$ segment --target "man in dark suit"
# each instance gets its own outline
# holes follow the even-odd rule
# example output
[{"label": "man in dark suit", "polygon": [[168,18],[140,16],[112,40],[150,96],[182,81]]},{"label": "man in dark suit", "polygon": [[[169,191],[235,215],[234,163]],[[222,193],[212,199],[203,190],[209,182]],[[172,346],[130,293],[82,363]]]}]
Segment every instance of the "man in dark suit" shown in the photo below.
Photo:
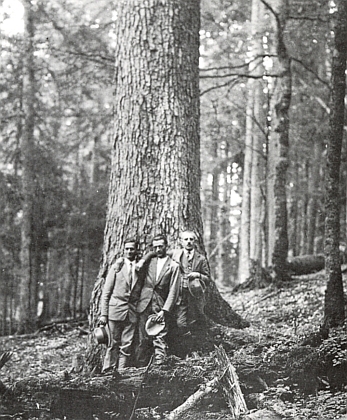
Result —
[{"label": "man in dark suit", "polygon": [[139,320],[139,345],[137,349],[137,358],[140,365],[146,364],[149,341],[145,328],[146,322],[150,315],[155,314],[155,321],[159,323],[165,323],[164,329],[157,335],[153,337],[154,357],[155,355],[154,363],[159,365],[163,363],[167,354],[167,345],[166,341],[167,329],[167,314],[171,312],[175,306],[179,294],[180,286],[180,273],[179,266],[172,258],[167,255],[167,238],[163,235],[156,235],[152,241],[152,246],[155,256],[144,266],[145,274],[145,278],[144,283],[138,303],[137,310],[140,315]]},{"label": "man in dark suit", "polygon": [[135,259],[138,249],[138,241],[134,238],[127,238],[124,243],[124,257],[121,264],[117,261],[112,265],[107,275],[101,298],[101,311],[100,324],[108,324],[112,336],[111,345],[107,348],[103,365],[103,372],[117,368],[121,369],[126,367],[130,354],[138,319],[136,308],[140,295],[143,284],[143,279],[139,273],[135,270]]},{"label": "man in dark suit", "polygon": [[197,318],[203,317],[204,298],[203,293],[210,280],[210,272],[208,263],[206,258],[196,250],[196,237],[193,231],[186,230],[181,233],[180,238],[182,249],[174,249],[172,252],[172,258],[179,263],[182,277],[179,301],[175,311],[176,321],[180,336],[188,336],[192,334],[189,327],[188,313],[190,311],[191,321],[197,321]]}]

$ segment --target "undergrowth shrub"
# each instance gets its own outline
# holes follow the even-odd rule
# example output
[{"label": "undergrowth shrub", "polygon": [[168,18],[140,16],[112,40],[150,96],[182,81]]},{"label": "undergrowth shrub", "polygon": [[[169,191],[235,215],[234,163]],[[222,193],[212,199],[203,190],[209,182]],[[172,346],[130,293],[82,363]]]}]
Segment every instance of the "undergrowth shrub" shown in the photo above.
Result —
[{"label": "undergrowth shrub", "polygon": [[347,384],[347,329],[345,324],[344,326],[330,330],[329,338],[323,341],[319,347],[317,348],[320,371],[324,373],[328,381],[329,385],[332,389],[340,389]]},{"label": "undergrowth shrub", "polygon": [[336,390],[341,389],[347,384],[347,343],[346,326],[338,328],[331,329],[328,337],[317,346],[303,345],[296,345],[291,348],[287,355],[284,369],[293,384],[297,384],[302,391],[309,393],[324,389]]}]

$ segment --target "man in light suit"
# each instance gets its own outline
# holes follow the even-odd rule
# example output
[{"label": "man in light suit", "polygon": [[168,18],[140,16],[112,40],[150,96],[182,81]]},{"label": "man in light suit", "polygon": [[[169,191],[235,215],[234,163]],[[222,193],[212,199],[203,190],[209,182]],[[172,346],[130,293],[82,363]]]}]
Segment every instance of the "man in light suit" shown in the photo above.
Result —
[{"label": "man in light suit", "polygon": [[180,285],[180,274],[179,265],[168,256],[166,252],[168,243],[165,235],[156,235],[152,241],[152,247],[155,255],[144,268],[145,272],[145,278],[144,283],[138,303],[137,310],[140,315],[139,320],[139,345],[137,349],[137,358],[140,365],[146,364],[146,358],[149,341],[146,333],[145,326],[147,320],[150,315],[156,314],[156,322],[165,323],[165,327],[157,336],[153,337],[154,359],[154,363],[158,365],[162,364],[165,360],[167,353],[167,345],[166,341],[167,329],[167,314],[171,312],[174,308],[179,295]]},{"label": "man in light suit", "polygon": [[107,348],[103,365],[103,372],[117,368],[121,369],[127,366],[130,354],[138,319],[136,308],[140,295],[143,284],[143,279],[140,274],[135,269],[135,259],[138,249],[138,241],[134,238],[127,238],[124,243],[124,257],[121,264],[117,261],[112,265],[107,275],[101,298],[101,311],[100,324],[108,324],[112,336],[111,345]]},{"label": "man in light suit", "polygon": [[[185,230],[180,235],[180,243],[182,247],[167,251],[168,255],[179,264],[181,276],[180,289],[180,293],[175,307],[173,311],[170,328],[170,340],[175,354],[182,357],[191,351],[194,341],[192,335],[191,326],[194,325],[193,333],[199,335],[198,325],[203,326],[206,319],[204,312],[205,302],[204,291],[210,280],[210,271],[207,259],[196,250],[196,236],[194,232],[190,230]],[[140,259],[136,266],[139,270],[153,258],[154,252],[149,252]],[[195,285],[195,289],[191,286]]]}]

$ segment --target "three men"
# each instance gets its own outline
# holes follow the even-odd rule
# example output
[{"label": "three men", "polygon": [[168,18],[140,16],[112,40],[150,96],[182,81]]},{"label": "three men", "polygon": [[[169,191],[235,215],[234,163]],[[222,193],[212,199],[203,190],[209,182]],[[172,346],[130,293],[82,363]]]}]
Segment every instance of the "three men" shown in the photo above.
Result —
[{"label": "three men", "polygon": [[112,338],[111,345],[107,348],[103,366],[103,372],[116,368],[122,369],[126,366],[129,359],[132,345],[137,324],[138,316],[136,309],[143,285],[143,279],[139,273],[135,270],[135,258],[137,254],[138,246],[138,241],[134,238],[127,238],[124,243],[124,263],[120,266],[117,260],[111,267],[107,275],[101,298],[101,311],[100,324],[104,324],[108,323]]},{"label": "three men", "polygon": [[[163,235],[156,235],[152,241],[152,250],[135,266],[138,244],[134,238],[127,239],[124,244],[124,258],[119,259],[112,265],[105,282],[101,300],[101,311],[100,324],[108,323],[113,339],[111,344],[107,349],[104,361],[103,371],[112,368],[121,368],[126,367],[130,355],[138,320],[138,336],[139,342],[135,352],[138,365],[143,366],[148,362],[148,351],[150,347],[150,340],[146,331],[146,322],[151,315],[155,322],[163,324],[160,332],[152,338],[155,358],[154,362],[159,365],[163,363],[167,354],[167,345],[166,338],[168,330],[168,323],[171,312],[178,328],[179,335],[188,338],[191,334],[189,324],[188,313],[193,313],[193,320],[203,316],[203,310],[198,308],[203,300],[203,292],[210,278],[209,268],[206,258],[195,249],[196,238],[194,232],[186,230],[180,236],[182,249],[167,250],[167,238]],[[188,348],[188,344],[185,339],[182,347]]]}]

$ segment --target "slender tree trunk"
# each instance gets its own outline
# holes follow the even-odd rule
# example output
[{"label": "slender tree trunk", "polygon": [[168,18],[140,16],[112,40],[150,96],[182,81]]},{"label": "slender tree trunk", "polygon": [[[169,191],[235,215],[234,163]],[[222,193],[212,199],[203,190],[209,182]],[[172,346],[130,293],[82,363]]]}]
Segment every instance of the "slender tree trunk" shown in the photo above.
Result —
[{"label": "slender tree trunk", "polygon": [[37,283],[32,265],[33,237],[33,221],[34,198],[35,194],[34,189],[35,180],[33,154],[34,146],[34,113],[35,91],[34,58],[34,13],[30,0],[23,0],[24,10],[24,27],[25,53],[23,67],[23,104],[24,120],[21,143],[22,173],[22,215],[21,238],[21,252],[20,256],[21,264],[21,276],[19,290],[20,303],[19,304],[19,325],[18,329],[20,333],[35,331],[37,324]]},{"label": "slender tree trunk", "polygon": [[[212,172],[212,184],[211,195],[210,218],[210,231],[209,254],[211,255],[210,262],[211,271],[211,275],[215,278],[217,277],[217,265],[215,248],[217,247],[217,241],[219,213],[219,187],[220,169],[217,165]],[[214,144],[214,156],[217,162],[218,156],[218,148],[217,144]]]},{"label": "slender tree trunk", "polygon": [[304,191],[302,194],[302,208],[300,213],[301,215],[301,226],[300,230],[301,234],[300,241],[300,255],[307,255],[307,245],[308,223],[308,214],[309,192],[308,188],[309,184],[309,163],[306,159],[304,166],[302,183],[302,187]]},{"label": "slender tree trunk", "polygon": [[[261,197],[260,186],[262,179],[261,172],[261,159],[264,137],[261,131],[262,122],[260,108],[261,110],[261,93],[262,89],[261,82],[255,79],[248,78],[248,94],[246,116],[246,130],[244,154],[245,154],[243,176],[242,199],[242,208],[240,230],[239,261],[238,283],[244,283],[250,275],[249,266],[250,257],[259,261],[261,257]],[[262,24],[261,15],[264,8],[259,0],[252,0],[252,6],[251,25],[252,39],[251,43],[252,49],[252,58],[249,68],[249,72],[255,76],[259,76],[263,72],[262,57],[263,52],[262,43]]]},{"label": "slender tree trunk", "polygon": [[[230,241],[225,239],[230,235],[231,229],[229,216],[230,214],[230,183],[228,183],[228,166],[224,169],[223,176],[224,179],[223,184],[223,204],[220,210],[220,256],[220,278],[222,285],[226,287],[230,287],[233,282],[231,265],[230,262],[230,254],[231,250]],[[228,153],[228,148],[226,146],[226,157]]]},{"label": "slender tree trunk", "polygon": [[80,302],[79,303],[79,317],[83,316],[84,300],[84,293],[85,277],[85,273],[86,269],[85,265],[86,261],[86,256],[88,253],[88,249],[84,248],[83,247],[82,252],[81,268],[80,283],[79,298]]},{"label": "slender tree trunk", "polygon": [[286,186],[288,162],[289,136],[289,106],[290,108],[292,82],[291,71],[290,58],[287,52],[284,37],[284,30],[289,11],[288,0],[278,0],[271,2],[271,5],[264,0],[261,1],[270,9],[276,20],[276,51],[277,55],[275,69],[279,76],[274,82],[274,89],[271,104],[271,132],[269,145],[268,168],[268,176],[270,199],[268,203],[269,233],[269,250],[270,266],[272,266],[274,276],[277,281],[281,281],[287,278],[286,267],[286,262],[288,251]]},{"label": "slender tree trunk", "polygon": [[252,132],[253,138],[252,157],[251,190],[250,219],[250,258],[260,263],[262,259],[263,205],[263,198],[262,189],[265,183],[264,174],[264,159],[263,146],[265,142],[265,128],[266,116],[263,110],[264,101],[263,82],[261,77],[264,73],[264,69],[262,61],[263,52],[263,37],[264,33],[263,22],[263,18],[265,11],[264,5],[258,0],[253,0],[252,5],[252,21],[253,55],[255,59],[250,66],[251,72],[260,79],[253,79],[253,86],[251,86],[253,99],[253,127]]},{"label": "slender tree trunk", "polygon": [[298,216],[298,197],[299,175],[299,167],[298,163],[297,154],[294,154],[294,162],[297,162],[293,165],[294,167],[294,185],[290,188],[288,200],[289,204],[289,222],[288,226],[289,236],[289,247],[288,252],[289,256],[294,257],[299,254],[298,249],[298,223],[299,225]]},{"label": "slender tree trunk", "polygon": [[339,190],[341,155],[341,151],[343,135],[344,119],[345,107],[344,103],[346,88],[347,33],[347,2],[344,0],[340,0],[335,2],[337,9],[335,13],[336,19],[334,31],[334,45],[332,69],[332,94],[330,110],[327,164],[325,187],[326,192],[325,201],[326,218],[325,219],[325,260],[327,280],[327,286],[325,294],[325,303],[324,326],[328,328],[343,324],[345,317],[343,287],[339,252],[340,230],[340,195]]},{"label": "slender tree trunk", "polygon": [[70,318],[73,314],[71,300],[72,302],[73,286],[73,277],[71,273],[72,269],[72,264],[71,259],[73,259],[73,255],[71,255],[71,250],[67,249],[61,259],[62,262],[65,266],[64,275],[61,281],[61,290],[59,298],[59,309],[58,314],[64,318]]},{"label": "slender tree trunk", "polygon": [[314,254],[314,242],[316,234],[316,229],[318,221],[317,219],[318,211],[318,201],[320,177],[320,172],[322,157],[322,142],[320,137],[318,136],[314,143],[314,158],[311,164],[311,171],[309,179],[309,187],[310,197],[308,207],[308,223],[307,254],[311,255]]},{"label": "slender tree trunk", "polygon": [[[238,283],[241,284],[245,282],[249,277],[250,240],[250,209],[251,187],[252,152],[253,142],[252,132],[253,128],[253,108],[254,100],[253,95],[249,94],[247,102],[246,121],[246,131],[244,153],[243,178],[242,191],[242,200],[241,217],[239,239],[239,252]],[[247,90],[250,94],[251,89]]]}]

